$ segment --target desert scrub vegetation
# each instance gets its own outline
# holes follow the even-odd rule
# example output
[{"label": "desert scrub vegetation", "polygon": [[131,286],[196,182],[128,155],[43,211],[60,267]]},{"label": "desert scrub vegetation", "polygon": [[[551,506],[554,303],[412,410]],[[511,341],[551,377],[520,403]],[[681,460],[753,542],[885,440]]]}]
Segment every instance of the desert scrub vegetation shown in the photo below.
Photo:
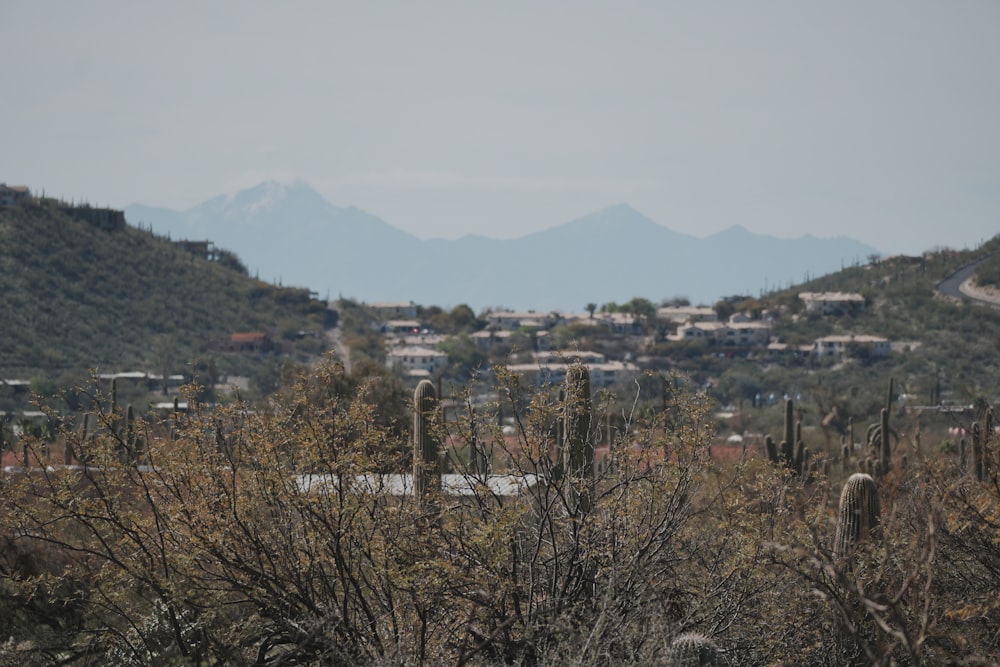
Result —
[{"label": "desert scrub vegetation", "polygon": [[[430,387],[421,387],[414,400],[382,376],[350,378],[331,360],[255,409],[240,401],[126,429],[121,412],[98,411],[83,425],[67,421],[56,438],[25,436],[21,444],[39,461],[60,446],[87,465],[10,468],[0,480],[1,664],[324,665],[847,665],[990,664],[999,652],[997,591],[1000,586],[1000,488],[995,443],[981,428],[977,474],[949,459],[925,459],[913,443],[897,441],[888,473],[866,478],[880,501],[865,504],[864,530],[845,530],[840,481],[771,463],[761,451],[727,464],[712,462],[713,406],[706,396],[676,388],[658,410],[626,412],[601,455],[593,445],[608,442],[601,410],[622,397],[589,393],[586,369],[573,367],[565,387],[530,388],[501,366],[493,370],[497,401],[484,407],[470,397],[445,423]],[[409,420],[384,416],[382,404],[396,399],[410,402]],[[436,476],[442,474],[414,495],[412,472]]]},{"label": "desert scrub vegetation", "polygon": [[[205,354],[214,342],[237,332],[266,331],[297,348],[305,345],[293,335],[300,330],[318,334],[333,323],[324,303],[309,297],[308,290],[277,287],[249,277],[233,254],[221,250],[215,262],[193,254],[177,243],[131,226],[110,230],[96,227],[63,212],[57,204],[41,203],[0,209],[0,306],[6,314],[0,326],[0,362],[7,377],[13,377],[99,369],[109,372],[137,366],[176,373],[194,358]],[[159,367],[169,359],[169,369]]]}]

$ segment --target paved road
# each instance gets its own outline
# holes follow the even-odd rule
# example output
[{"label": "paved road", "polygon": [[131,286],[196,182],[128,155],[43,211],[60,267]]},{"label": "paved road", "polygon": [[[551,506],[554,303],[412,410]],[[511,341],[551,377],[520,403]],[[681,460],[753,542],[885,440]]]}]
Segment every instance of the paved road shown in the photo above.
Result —
[{"label": "paved road", "polygon": [[997,305],[997,300],[988,298],[966,289],[963,289],[963,284],[973,276],[977,267],[990,257],[986,257],[966,265],[956,271],[938,283],[936,289],[946,296],[958,299],[969,299],[993,305]]}]

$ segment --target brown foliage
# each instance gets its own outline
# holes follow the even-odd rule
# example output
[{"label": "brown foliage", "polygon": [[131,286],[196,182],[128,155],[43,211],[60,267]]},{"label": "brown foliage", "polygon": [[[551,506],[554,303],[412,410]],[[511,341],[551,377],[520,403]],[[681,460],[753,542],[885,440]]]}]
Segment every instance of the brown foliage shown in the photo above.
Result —
[{"label": "brown foliage", "polygon": [[85,452],[89,467],[35,468],[0,479],[4,541],[0,546],[0,603],[6,620],[2,659],[19,664],[193,664],[272,665],[504,664],[662,665],[673,638],[690,631],[711,637],[728,665],[987,664],[1000,650],[996,629],[1000,624],[1000,488],[995,477],[979,482],[936,460],[899,468],[880,481],[881,534],[845,559],[833,555],[836,489],[820,478],[804,488],[801,479],[760,459],[723,464],[711,463],[711,407],[702,396],[675,397],[667,426],[658,414],[645,425],[627,420],[610,450],[585,512],[573,501],[576,478],[560,474],[552,433],[564,406],[499,368],[494,375],[504,414],[513,415],[514,435],[500,433],[494,407],[467,411],[460,421],[439,425],[454,442],[493,448],[488,457],[523,485],[521,494],[500,493],[466,452],[451,452],[451,467],[465,476],[464,496],[446,493],[423,506],[410,495],[397,495],[388,474],[407,470],[407,437],[380,416],[380,391],[345,381],[341,367],[324,365],[263,411],[238,404],[190,415],[170,435],[150,429],[142,459],[123,464],[118,440],[106,431],[90,442],[63,433],[73,451]]}]

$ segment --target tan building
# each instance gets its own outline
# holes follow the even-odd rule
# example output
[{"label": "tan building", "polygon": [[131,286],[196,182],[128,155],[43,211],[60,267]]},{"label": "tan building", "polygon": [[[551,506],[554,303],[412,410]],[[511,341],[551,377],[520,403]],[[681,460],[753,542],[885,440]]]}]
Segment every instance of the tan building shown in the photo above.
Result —
[{"label": "tan building", "polygon": [[13,206],[20,202],[29,200],[31,196],[28,186],[8,186],[4,183],[0,183],[0,206]]},{"label": "tan building", "polygon": [[862,294],[838,292],[804,292],[797,295],[804,304],[807,312],[817,312],[825,315],[829,314],[854,312],[864,308],[865,300]]}]

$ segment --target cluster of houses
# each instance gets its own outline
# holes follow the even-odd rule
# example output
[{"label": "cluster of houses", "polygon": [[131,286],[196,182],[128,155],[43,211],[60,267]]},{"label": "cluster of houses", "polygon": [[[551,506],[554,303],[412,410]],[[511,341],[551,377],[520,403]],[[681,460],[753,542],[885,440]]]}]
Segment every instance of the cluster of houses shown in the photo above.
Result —
[{"label": "cluster of houses", "polygon": [[[495,310],[480,315],[487,325],[469,336],[478,348],[487,353],[510,340],[520,332],[531,332],[531,360],[513,364],[511,370],[537,379],[539,383],[559,383],[569,363],[580,362],[589,366],[594,387],[604,387],[628,380],[640,371],[630,360],[609,359],[601,352],[553,349],[551,330],[558,324],[593,327],[612,337],[642,337],[653,343],[646,318],[630,313],[589,312],[580,314],[573,313]],[[774,319],[767,314],[757,319],[739,311],[721,322],[715,308],[702,306],[663,306],[656,311],[656,320],[673,330],[663,338],[667,342],[700,341],[715,348],[764,351],[771,354],[791,353],[822,358],[880,357],[891,352],[888,338],[862,333],[824,336],[807,345],[791,346],[776,340],[773,334]],[[412,378],[432,377],[448,366],[449,356],[439,348],[446,336],[426,328],[419,318],[419,307],[412,303],[375,303],[369,305],[382,320],[381,329],[387,340],[387,365]],[[864,296],[854,293],[830,292],[824,293],[804,292],[798,295],[806,313],[815,313],[825,317],[856,313],[865,307]]]}]

